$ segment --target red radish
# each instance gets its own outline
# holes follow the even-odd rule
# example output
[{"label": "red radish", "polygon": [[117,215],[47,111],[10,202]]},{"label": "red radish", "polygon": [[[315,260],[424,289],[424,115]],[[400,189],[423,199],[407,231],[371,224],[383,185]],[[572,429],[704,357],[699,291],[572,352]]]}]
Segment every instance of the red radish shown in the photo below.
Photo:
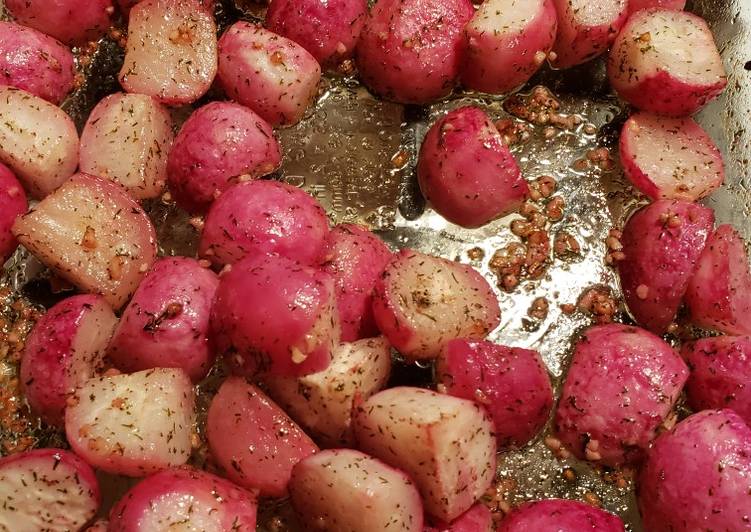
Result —
[{"label": "red radish", "polygon": [[317,453],[302,460],[294,467],[289,487],[292,504],[304,523],[312,524],[328,532],[379,532],[386,531],[423,532],[422,513],[422,504],[419,493],[412,481],[406,474],[356,450],[338,449]]},{"label": "red radish", "polygon": [[247,376],[263,373],[286,376],[299,376],[325,370],[331,362],[332,353],[340,338],[340,330],[332,279],[328,274],[276,255],[253,254],[235,264],[221,276],[211,314],[211,327],[218,352],[224,355],[236,373]]},{"label": "red radish", "polygon": [[690,404],[695,411],[724,408],[732,409],[751,426],[751,336],[720,336],[700,339],[694,342],[684,345],[682,353],[691,371],[686,387]]},{"label": "red radish", "polygon": [[676,10],[683,10],[686,4],[686,0],[628,0],[629,13],[631,14],[640,10],[652,8],[660,8]]},{"label": "red radish", "polygon": [[217,276],[210,270],[201,266],[196,260],[184,257],[170,257],[158,260],[139,285],[132,299],[125,310],[108,348],[108,356],[118,368],[126,372],[133,372],[158,367],[174,367],[183,369],[195,383],[206,376],[214,361],[214,354],[210,348],[208,338],[210,311],[218,285]]},{"label": "red radish", "polygon": [[500,522],[498,532],[530,532],[534,531],[545,532],[549,531],[564,532],[581,532],[585,530],[591,530],[599,532],[624,532],[625,528],[620,518],[603,510],[581,502],[561,499],[550,499],[526,503],[515,509]]},{"label": "red radish", "polygon": [[320,66],[312,55],[297,43],[258,26],[241,21],[231,26],[219,40],[219,79],[230,97],[253,110],[273,126],[292,125],[300,121],[317,94],[317,89],[321,74]]},{"label": "red radish", "polygon": [[19,216],[24,214],[28,207],[26,196],[20,184],[11,170],[0,162],[0,267],[14,252],[17,247],[17,241],[11,230],[14,223]]},{"label": "red radish", "polygon": [[186,464],[191,452],[191,437],[195,420],[193,387],[187,375],[180,369],[159,368],[126,375],[122,374],[91,379],[76,390],[69,403],[65,416],[65,428],[68,441],[74,451],[91,465],[108,473],[138,477],[171,467]]},{"label": "red radish", "polygon": [[44,448],[10,455],[0,459],[0,529],[15,532],[66,532],[80,529],[95,516],[100,503],[99,485],[92,468],[74,454],[62,449]]},{"label": "red radish", "polygon": [[15,174],[32,196],[41,199],[56,189],[74,173],[78,164],[78,134],[71,118],[60,108],[23,90],[0,86],[0,116],[4,117],[0,122],[0,162],[6,164]]},{"label": "red radish", "polygon": [[164,532],[177,530],[226,531],[254,531],[256,527],[257,502],[255,494],[242,489],[228,481],[206,472],[187,468],[176,468],[159,472],[142,480],[127,492],[111,510],[108,532]]},{"label": "red radish", "polygon": [[743,240],[731,225],[722,225],[709,237],[702,253],[699,258],[685,295],[685,301],[690,313],[691,321],[696,325],[728,334],[751,334],[751,322],[748,318],[751,314],[751,274]]},{"label": "red radish", "polygon": [[676,425],[674,429],[660,436],[649,451],[647,460],[640,472],[637,495],[645,530],[665,531],[676,530],[714,530],[741,531],[749,529],[749,494],[751,490],[751,428],[732,410],[707,410],[688,417]]},{"label": "red radish", "polygon": [[630,218],[623,230],[623,235],[620,241],[625,258],[617,264],[625,300],[637,323],[657,334],[664,333],[675,318],[687,289],[696,264],[714,225],[714,213],[710,208],[682,201],[658,200],[640,210]]},{"label": "red radish", "polygon": [[437,361],[435,373],[437,381],[445,387],[447,394],[476,401],[487,408],[495,426],[495,436],[500,447],[522,447],[540,431],[547,421],[553,405],[553,393],[547,371],[538,352],[524,349],[511,348],[485,341],[474,341],[459,339],[448,342]]},{"label": "red radish", "polygon": [[471,267],[437,257],[433,257],[405,249],[395,255],[376,284],[374,303],[374,315],[379,328],[394,347],[407,357],[414,359],[427,359],[437,357],[448,342],[456,338],[482,339],[500,323],[500,309],[494,292],[483,276]]},{"label": "red radish", "polygon": [[487,506],[482,503],[477,503],[469,510],[453,521],[449,524],[441,523],[431,527],[426,527],[425,532],[492,532],[495,530],[493,516]]},{"label": "red radish", "polygon": [[21,243],[50,268],[82,290],[103,295],[113,309],[119,309],[127,302],[156,257],[156,235],[150,220],[135,200],[130,197],[123,188],[110,181],[85,174],[76,174],[55,192],[36,205],[25,215],[19,218],[14,225],[13,232]]},{"label": "red radish", "polygon": [[390,345],[383,337],[360,340],[353,343],[342,343],[334,350],[331,364],[323,371],[300,377],[265,377],[264,382],[271,397],[314,438],[324,445],[332,447],[353,445],[353,437],[351,425],[353,407],[365,400],[385,386],[389,378],[391,369],[391,358]]},{"label": "red radish", "polygon": [[452,521],[470,508],[489,488],[495,476],[496,462],[496,445],[492,423],[485,410],[474,402],[418,388],[398,387],[385,390],[374,395],[357,407],[354,422],[355,435],[360,449],[392,466],[404,471],[414,480],[422,496],[426,512],[433,517],[445,521]]},{"label": "red radish", "polygon": [[474,13],[470,0],[378,0],[373,7],[362,31],[356,51],[356,58],[361,80],[373,91],[384,98],[401,103],[425,104],[450,94],[458,78],[465,51],[463,29]]},{"label": "red radish", "polygon": [[692,114],[722,92],[727,83],[725,70],[710,29],[704,20],[695,15],[681,11],[662,9],[648,9],[634,13],[614,42],[608,62],[608,75],[612,86],[621,97],[639,109],[661,115],[678,117]]},{"label": "red radish", "polygon": [[368,13],[368,3],[364,0],[271,0],[266,15],[266,26],[272,31],[296,42],[310,52],[321,65],[330,67],[352,56],[354,49]]},{"label": "red radish", "polygon": [[58,106],[74,88],[74,59],[71,50],[53,38],[31,28],[8,22],[0,22],[0,85],[6,85],[25,90]]},{"label": "red radish", "polygon": [[59,426],[63,425],[67,401],[77,387],[99,374],[103,368],[107,344],[117,323],[117,319],[111,308],[101,296],[89,295],[78,295],[66,299],[52,307],[35,325],[26,341],[20,367],[20,375],[25,397],[32,410],[49,423]]},{"label": "red radish", "polygon": [[504,143],[500,134],[490,119],[481,109],[474,107],[463,107],[452,111],[432,125],[421,145],[418,167],[418,178],[421,191],[425,197],[441,215],[452,222],[465,227],[478,227],[517,209],[528,195],[528,188],[514,157]]},{"label": "red radish", "polygon": [[709,135],[692,118],[670,118],[641,113],[637,113],[629,118],[624,125],[620,137],[620,154],[625,173],[635,187],[653,199],[675,199],[687,201],[694,201],[704,198],[720,187],[724,180],[724,166],[721,153]]},{"label": "red radish", "polygon": [[525,84],[544,63],[555,41],[557,26],[557,16],[553,0],[489,0],[482,3],[464,30],[467,42],[466,58],[462,66],[461,80],[463,85],[470,89],[497,94],[507,93]]},{"label": "red radish", "polygon": [[199,246],[199,254],[217,265],[233,264],[247,255],[260,255],[268,253],[275,253],[305,265],[318,266],[323,259],[325,242],[329,232],[329,224],[325,211],[318,201],[303,190],[285,183],[265,180],[257,180],[234,185],[215,201],[206,217]]},{"label": "red radish", "polygon": [[144,94],[155,97],[163,103],[177,105],[192,103],[205,94],[217,73],[217,47],[216,28],[213,16],[200,0],[143,0],[132,8],[129,16],[127,44],[124,63],[119,74],[120,83],[127,92]]},{"label": "red radish", "polygon": [[555,420],[558,438],[578,457],[611,467],[639,463],[663,423],[667,420],[688,376],[688,369],[679,355],[659,337],[641,329],[618,324],[611,324],[589,328],[578,343],[563,388]]},{"label": "red radish", "polygon": [[106,97],[97,104],[88,119],[81,135],[79,162],[81,172],[108,178],[124,186],[135,199],[155,198],[162,194],[167,178],[167,156],[174,140],[172,120],[167,110],[152,97],[139,94],[118,93]]},{"label": "red radish", "polygon": [[217,197],[238,180],[252,179],[269,174],[279,167],[281,160],[280,146],[270,125],[249,108],[230,102],[212,102],[196,110],[183,125],[169,154],[167,170],[170,190],[178,205],[191,212],[204,212]]},{"label": "red radish", "polygon": [[209,408],[206,428],[209,445],[213,458],[230,480],[247,489],[258,490],[262,497],[281,497],[287,495],[287,487],[293,468],[299,462],[319,450],[309,437],[275,404],[258,388],[238,376],[226,379],[213,399]]},{"label": "red radish", "polygon": [[348,342],[379,335],[373,314],[372,306],[374,285],[393,255],[391,251],[383,241],[364,227],[350,224],[342,224],[335,227],[328,235],[324,251],[325,262],[322,268],[334,278],[336,285],[336,295],[342,330],[341,341]]},{"label": "red radish", "polygon": [[558,25],[556,41],[553,48],[555,55],[552,64],[558,68],[569,68],[590,60],[606,52],[626,21],[628,13],[626,0],[554,0],[558,16]]},{"label": "red radish", "polygon": [[69,45],[83,45],[90,41],[95,41],[105,33],[112,24],[113,20],[114,6],[112,0],[31,0],[5,0],[5,7],[20,24],[31,27],[55,38]]}]

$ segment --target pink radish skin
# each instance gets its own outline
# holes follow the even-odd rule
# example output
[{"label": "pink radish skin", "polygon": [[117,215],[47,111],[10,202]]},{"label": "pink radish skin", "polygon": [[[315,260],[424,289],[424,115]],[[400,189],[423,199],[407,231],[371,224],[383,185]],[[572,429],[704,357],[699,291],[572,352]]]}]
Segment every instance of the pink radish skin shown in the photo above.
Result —
[{"label": "pink radish skin", "polygon": [[465,88],[495,94],[507,93],[524,85],[539,69],[545,61],[555,41],[557,26],[557,16],[553,0],[493,0],[482,3],[464,30],[467,43],[466,58],[462,66],[461,81]]},{"label": "pink radish skin", "polygon": [[120,83],[126,92],[143,94],[154,97],[164,104],[177,105],[192,103],[207,92],[217,72],[217,47],[216,28],[213,15],[200,0],[143,0],[132,8],[129,15],[128,36],[124,62],[119,74]]},{"label": "pink radish skin", "polygon": [[342,224],[337,226],[329,233],[324,250],[325,261],[322,268],[335,279],[337,304],[342,328],[341,339],[345,342],[351,342],[359,339],[377,336],[379,332],[374,319],[372,307],[374,285],[393,255],[391,251],[381,239],[363,227],[350,224]]},{"label": "pink radish skin", "polygon": [[305,265],[318,266],[323,259],[325,242],[329,232],[328,219],[324,210],[317,200],[303,190],[288,184],[274,181],[260,180],[235,184],[215,201],[206,217],[199,246],[199,254],[217,265],[233,264],[247,255],[275,253]]},{"label": "pink radish skin", "polygon": [[264,497],[281,497],[287,495],[287,488],[294,466],[303,459],[317,452],[318,448],[312,441],[283,411],[255,386],[238,377],[229,377],[224,382],[209,406],[206,431],[212,456],[231,481],[247,489],[256,490]]},{"label": "pink radish skin", "polygon": [[627,0],[554,0],[555,6],[558,16],[558,24],[557,35],[553,50],[556,58],[551,63],[557,68],[569,68],[584,63],[606,52],[610,45],[625,23],[628,15]]},{"label": "pink radish skin", "polygon": [[74,393],[76,388],[99,374],[103,368],[107,344],[117,323],[117,319],[109,305],[101,296],[89,295],[78,295],[66,299],[52,307],[35,325],[26,341],[20,368],[20,375],[25,397],[33,411],[49,423],[59,427],[63,426],[67,398]]},{"label": "pink radish skin", "polygon": [[166,181],[167,156],[174,141],[173,124],[168,110],[152,97],[138,94],[117,93],[106,97],[97,104],[88,119],[81,135],[79,162],[80,171],[101,177],[108,178],[124,186],[133,197],[138,200],[159,197],[163,192]]},{"label": "pink radish skin", "polygon": [[751,322],[748,318],[751,313],[751,277],[744,242],[731,225],[722,225],[709,237],[703,251],[698,260],[685,295],[685,302],[689,310],[691,322],[696,325],[728,334],[737,335],[751,334]]},{"label": "pink radish skin", "polygon": [[725,175],[721,153],[709,135],[691,118],[670,118],[642,113],[637,113],[629,118],[624,125],[620,138],[620,154],[625,173],[634,186],[652,199],[674,199],[688,201],[696,201],[707,196],[722,185]]},{"label": "pink radish skin", "polygon": [[187,468],[174,468],[157,473],[144,479],[128,491],[111,510],[108,532],[165,532],[178,529],[210,531],[254,531],[256,526],[257,503],[255,494],[240,488],[228,481],[206,472]]},{"label": "pink radish skin", "polygon": [[414,484],[407,475],[366,454],[350,449],[339,449],[321,452],[303,459],[294,467],[289,486],[291,501],[302,522],[312,524],[328,532],[381,532],[385,530],[399,532],[423,532],[422,505],[419,493]]},{"label": "pink radish skin", "polygon": [[373,7],[362,31],[356,52],[356,58],[361,80],[374,92],[383,98],[401,103],[425,104],[434,101],[450,94],[460,74],[460,68],[465,55],[464,27],[475,13],[470,0],[379,0]]},{"label": "pink radish skin", "polygon": [[279,167],[281,160],[280,146],[270,125],[254,112],[246,107],[230,102],[212,102],[194,112],[182,127],[169,154],[167,170],[170,190],[178,205],[192,213],[205,212],[215,198],[240,179],[253,179],[269,174]]},{"label": "pink radish skin", "polygon": [[405,356],[412,359],[428,359],[437,357],[448,342],[454,338],[482,339],[500,323],[500,309],[494,292],[483,276],[469,266],[405,249],[395,255],[376,284],[373,307],[376,323],[391,344]]},{"label": "pink radish skin", "polygon": [[235,373],[246,376],[254,376],[259,373],[284,376],[300,376],[324,370],[330,365],[333,350],[340,340],[340,330],[335,300],[333,279],[327,274],[277,255],[259,255],[253,254],[235,264],[221,276],[211,314],[211,329],[218,352],[223,353]]},{"label": "pink radish skin", "polygon": [[724,408],[732,409],[751,426],[751,336],[720,336],[703,339],[684,345],[682,353],[691,371],[686,387],[690,404],[695,411]]},{"label": "pink radish skin", "polygon": [[632,14],[637,11],[645,9],[656,8],[675,10],[682,10],[685,8],[686,0],[628,0],[629,14]]},{"label": "pink radish skin", "polygon": [[419,388],[395,387],[375,394],[355,409],[354,430],[359,449],[408,474],[416,484],[422,496],[425,510],[429,515],[442,521],[450,522],[469,509],[489,488],[495,476],[496,464],[496,443],[490,418],[482,406],[470,401]]},{"label": "pink radish skin", "polygon": [[421,146],[418,167],[418,178],[421,191],[437,212],[453,223],[466,227],[479,227],[518,208],[528,195],[528,187],[514,158],[495,126],[483,111],[474,107],[463,107],[451,112],[432,125]]},{"label": "pink radish skin", "polygon": [[515,509],[500,522],[497,532],[529,532],[533,531],[544,532],[581,532],[585,530],[591,530],[599,532],[622,532],[626,529],[621,519],[610,513],[582,502],[562,499],[550,499],[526,503]]},{"label": "pink radish skin", "polygon": [[631,217],[624,228],[621,242],[626,258],[618,263],[621,286],[629,309],[638,324],[657,334],[663,334],[673,321],[681,304],[696,264],[714,226],[714,214],[711,209],[700,205],[679,201],[659,200],[643,208]]},{"label": "pink radish skin", "polygon": [[28,26],[63,42],[69,45],[82,45],[89,41],[95,41],[105,33],[112,24],[114,10],[113,0],[5,0],[5,7],[14,17],[18,23]]},{"label": "pink radish skin", "polygon": [[96,515],[101,500],[98,482],[91,467],[73,453],[62,449],[44,448],[10,455],[0,459],[0,529],[16,532],[35,532],[43,530],[50,532],[67,532],[71,530],[79,530]]},{"label": "pink radish skin", "polygon": [[457,339],[449,342],[437,360],[435,376],[450,395],[477,401],[486,407],[494,422],[496,439],[501,448],[524,446],[541,430],[548,418],[553,405],[553,393],[547,371],[538,352],[523,349],[511,348],[485,341],[472,341]]},{"label": "pink radish skin", "polygon": [[156,237],[154,228],[144,211],[120,186],[108,180],[84,174],[75,174],[60,188],[35,206],[26,214],[18,218],[13,227],[13,232],[20,242],[48,267],[83,291],[101,294],[115,310],[120,309],[130,297],[156,257]]},{"label": "pink radish skin", "polygon": [[71,50],[53,38],[31,28],[8,22],[0,22],[0,85],[6,85],[25,90],[58,106],[74,87],[74,62]]},{"label": "pink radish skin", "polygon": [[688,376],[688,368],[679,355],[660,338],[642,329],[618,324],[588,328],[576,346],[572,363],[565,380],[555,422],[558,437],[577,457],[608,466],[638,463],[656,436],[661,425],[668,418]]},{"label": "pink radish skin", "polygon": [[741,531],[749,529],[749,494],[751,490],[751,429],[734,411],[727,410],[707,410],[693,415],[680,422],[674,429],[660,436],[655,442],[639,475],[637,495],[645,530],[655,531],[724,530]]},{"label": "pink radish skin", "polygon": [[442,523],[438,523],[434,526],[429,526],[425,528],[425,532],[494,532],[493,516],[487,506],[479,502],[458,518],[449,524]]},{"label": "pink radish skin", "polygon": [[124,312],[108,348],[108,356],[119,369],[129,373],[157,367],[174,367],[183,369],[195,383],[206,376],[214,361],[214,354],[210,348],[208,340],[210,310],[219,281],[216,275],[193,259],[182,257],[171,257],[158,260],[144,278]]},{"label": "pink radish skin", "polygon": [[78,149],[79,139],[75,125],[69,115],[56,106],[23,90],[0,86],[0,116],[5,117],[0,123],[0,163],[4,163],[13,171],[29,193],[36,199],[43,198],[55,190],[74,173],[78,164]]},{"label": "pink radish skin", "polygon": [[25,193],[12,171],[0,162],[0,268],[16,250],[18,243],[11,230],[15,220],[26,212],[28,205]]},{"label": "pink radish skin", "polygon": [[392,367],[390,345],[383,337],[360,340],[352,343],[342,343],[334,350],[331,364],[323,371],[300,377],[265,377],[264,382],[270,396],[318,442],[327,447],[351,447],[355,443],[351,428],[353,407],[384,388],[388,381]]},{"label": "pink radish skin", "polygon": [[614,42],[608,61],[608,76],[611,84],[621,98],[641,110],[661,115],[675,117],[687,116],[694,113],[723,91],[727,83],[725,70],[711,31],[704,20],[690,13],[665,9],[648,9],[634,13]]},{"label": "pink radish skin", "polygon": [[225,32],[219,42],[219,67],[218,76],[228,95],[237,102],[250,108],[273,126],[290,126],[300,121],[315,98],[321,75],[321,68],[315,58],[304,48],[295,42],[258,26],[242,21],[234,24]]},{"label": "pink radish skin", "polygon": [[270,30],[299,44],[312,54],[321,65],[331,67],[353,55],[354,49],[368,13],[368,6],[366,0],[274,0],[269,4],[265,24]]}]

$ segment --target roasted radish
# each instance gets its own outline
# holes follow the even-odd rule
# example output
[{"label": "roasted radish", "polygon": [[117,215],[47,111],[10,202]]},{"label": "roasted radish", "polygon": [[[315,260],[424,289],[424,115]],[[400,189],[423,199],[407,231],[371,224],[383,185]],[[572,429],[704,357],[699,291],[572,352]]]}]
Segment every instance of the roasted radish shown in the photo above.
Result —
[{"label": "roasted radish", "polygon": [[682,10],[685,8],[686,0],[628,0],[629,14],[643,9],[654,8],[660,8],[676,10]]},{"label": "roasted radish", "polygon": [[414,480],[423,498],[426,512],[436,518],[450,522],[467,510],[485,493],[495,476],[496,446],[491,420],[482,407],[473,402],[419,388],[398,387],[379,392],[357,407],[354,425],[356,438],[360,449],[396,468],[403,470]]},{"label": "roasted radish", "polygon": [[129,298],[156,257],[156,241],[154,228],[143,210],[120,186],[108,180],[84,174],[76,174],[60,188],[35,206],[25,215],[17,219],[13,231],[20,242],[50,268],[82,290],[103,295],[113,308],[120,309]]},{"label": "roasted radish", "polygon": [[317,447],[303,431],[275,404],[255,386],[238,377],[229,377],[222,385],[210,404],[207,421],[207,436],[212,456],[228,478],[244,488],[258,491],[261,496],[280,497],[287,494],[287,487],[294,466],[301,460],[317,452]]},{"label": "roasted radish", "polygon": [[17,218],[26,212],[28,205],[25,193],[12,171],[0,162],[0,269],[5,261],[13,254],[17,246],[17,241],[12,232],[12,228]]},{"label": "roasted radish", "polygon": [[485,504],[479,503],[450,523],[435,523],[435,525],[426,527],[425,532],[492,532],[495,530],[494,525],[493,515]]},{"label": "roasted radish", "polygon": [[500,323],[500,311],[498,302],[492,289],[483,276],[469,266],[403,249],[393,258],[376,284],[374,303],[374,313],[377,325],[393,346],[407,357],[415,359],[435,358],[449,341],[456,338],[482,339]]},{"label": "roasted radish", "polygon": [[514,510],[501,521],[497,532],[582,532],[586,530],[601,532],[621,532],[625,530],[624,523],[616,516],[603,510],[581,502],[562,499],[550,499],[523,504]]},{"label": "roasted radish", "polygon": [[112,16],[115,10],[112,0],[5,0],[5,7],[19,23],[31,27],[55,38],[69,45],[82,45],[90,41],[95,41],[105,33],[112,24]]},{"label": "roasted radish", "polygon": [[711,32],[705,21],[697,16],[686,12],[664,9],[648,9],[634,13],[614,42],[608,62],[608,75],[612,86],[621,97],[639,109],[661,115],[678,117],[692,114],[722,92],[728,81],[725,70]]}]

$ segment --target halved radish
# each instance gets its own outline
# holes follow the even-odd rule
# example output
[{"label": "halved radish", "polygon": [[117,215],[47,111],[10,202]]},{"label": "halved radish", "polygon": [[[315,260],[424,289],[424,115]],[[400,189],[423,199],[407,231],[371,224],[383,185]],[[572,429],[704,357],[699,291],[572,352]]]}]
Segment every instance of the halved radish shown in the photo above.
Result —
[{"label": "halved radish", "polygon": [[156,257],[156,235],[152,224],[137,202],[130,197],[122,187],[108,180],[84,174],[76,174],[59,189],[35,206],[25,215],[17,219],[12,230],[20,242],[50,268],[82,290],[101,294],[116,310],[127,301]]},{"label": "halved radish", "polygon": [[493,532],[495,529],[493,515],[485,504],[481,503],[475,505],[469,510],[450,523],[441,523],[437,522],[431,527],[426,527],[425,532]]},{"label": "halved radish", "polygon": [[401,250],[392,260],[377,283],[374,301],[374,315],[379,328],[394,347],[407,357],[418,359],[435,358],[448,341],[457,338],[482,339],[500,323],[500,308],[494,292],[483,276],[470,267],[444,259],[426,255],[410,250]]},{"label": "halved radish", "polygon": [[91,379],[77,389],[66,411],[65,426],[68,441],[75,452],[93,466],[106,472],[136,477],[143,476],[173,466],[183,465],[189,458],[191,451],[191,438],[195,418],[193,388],[189,377],[180,369],[158,368],[131,374],[122,374]]},{"label": "halved radish", "polygon": [[651,8],[660,8],[676,10],[683,10],[686,4],[686,0],[629,0],[628,6],[629,8],[629,13],[633,13],[640,10]]},{"label": "halved radish", "polygon": [[4,0],[5,7],[19,23],[36,29],[69,45],[83,45],[90,41],[95,41],[101,37],[111,25],[115,8],[112,0]]},{"label": "halved radish", "polygon": [[217,72],[217,45],[216,28],[212,14],[200,0],[146,0],[139,3],[130,10],[127,45],[125,59],[119,75],[120,82],[127,92],[150,95],[167,104],[182,104],[191,103],[201,97],[209,88]]},{"label": "halved radish", "polygon": [[0,529],[10,532],[67,532],[81,529],[96,513],[100,503],[99,485],[92,468],[74,454],[61,449],[45,448],[12,455],[0,459]]},{"label": "halved radish", "polygon": [[131,195],[137,199],[155,198],[162,194],[167,176],[167,157],[173,141],[172,120],[167,110],[152,97],[139,94],[118,93],[108,96],[99,102],[92,112],[82,132],[79,159],[81,172],[111,179],[126,187]]},{"label": "halved radish", "polygon": [[501,94],[509,92],[523,85],[543,65],[555,41],[557,25],[557,16],[553,0],[489,0],[482,3],[464,30],[467,42],[466,57],[462,65],[461,81],[465,87],[484,92]]},{"label": "halved radish", "polygon": [[553,65],[558,68],[569,68],[593,59],[606,51],[627,19],[627,0],[554,0],[558,16],[558,27],[556,41],[553,48],[554,55]]},{"label": "halved radish", "polygon": [[339,449],[320,452],[304,459],[294,467],[289,487],[292,504],[303,522],[329,532],[381,532],[385,531],[404,532],[423,532],[422,505],[419,493],[413,482],[405,473],[363,453],[350,449]]},{"label": "halved radish", "polygon": [[612,86],[621,97],[639,109],[667,116],[685,116],[693,113],[722,92],[727,83],[726,72],[711,31],[703,19],[687,12],[663,9],[646,9],[633,14],[613,44],[608,63],[608,75]]},{"label": "halved radish", "polygon": [[42,198],[56,189],[75,172],[78,162],[78,134],[71,118],[60,108],[23,90],[0,86],[0,160],[13,170],[29,192],[36,198]]},{"label": "halved radish", "polygon": [[67,399],[81,385],[98,374],[102,368],[106,347],[117,321],[112,309],[100,295],[78,295],[66,299],[52,307],[35,325],[26,341],[20,368],[20,375],[25,397],[33,411],[50,423],[62,426]]},{"label": "halved radish", "polygon": [[721,153],[709,135],[692,118],[671,118],[642,113],[637,113],[629,118],[624,125],[620,137],[620,154],[625,173],[635,187],[653,199],[676,199],[688,201],[695,201],[707,196],[721,185],[724,180],[724,167]]},{"label": "halved radish", "polygon": [[25,213],[28,206],[26,195],[20,184],[16,178],[13,172],[0,162],[0,269],[5,261],[13,254],[17,246],[17,241],[12,232],[12,227],[17,217]]},{"label": "halved radish", "polygon": [[731,225],[721,225],[709,238],[699,259],[685,295],[685,302],[689,309],[692,322],[699,326],[730,334],[751,334],[751,275],[744,242]]}]

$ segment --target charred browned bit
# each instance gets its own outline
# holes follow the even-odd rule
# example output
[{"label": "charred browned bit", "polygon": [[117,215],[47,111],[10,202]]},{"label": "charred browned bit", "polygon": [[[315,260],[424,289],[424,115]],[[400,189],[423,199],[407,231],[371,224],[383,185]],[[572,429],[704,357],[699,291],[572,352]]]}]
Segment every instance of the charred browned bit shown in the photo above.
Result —
[{"label": "charred browned bit", "polygon": [[537,297],[532,303],[528,311],[528,315],[531,317],[541,321],[547,317],[549,309],[549,305],[548,300],[544,297]]}]

